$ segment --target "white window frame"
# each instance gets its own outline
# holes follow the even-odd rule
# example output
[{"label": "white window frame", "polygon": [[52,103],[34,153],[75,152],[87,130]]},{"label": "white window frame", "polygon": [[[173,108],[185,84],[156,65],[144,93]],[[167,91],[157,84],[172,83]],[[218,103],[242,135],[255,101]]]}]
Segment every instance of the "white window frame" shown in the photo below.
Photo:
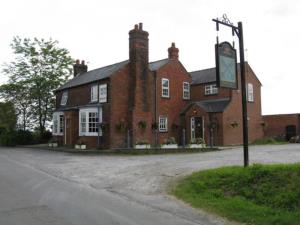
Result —
[{"label": "white window frame", "polygon": [[183,99],[189,100],[190,98],[190,86],[189,82],[183,82]]},{"label": "white window frame", "polygon": [[67,104],[68,98],[68,91],[64,91],[62,94],[60,105],[64,105],[63,106]]},{"label": "white window frame", "polygon": [[[98,132],[89,132],[90,127],[89,118],[89,114],[92,113],[98,113],[98,123],[102,123],[102,107],[97,108],[95,107],[91,108],[83,108],[79,110],[79,136],[102,136],[102,131],[100,127],[101,126],[95,125],[98,126]],[[83,132],[83,127],[85,127],[85,129]]]},{"label": "white window frame", "polygon": [[[52,134],[58,136],[62,136],[64,133],[64,113],[62,112],[54,112],[53,115],[53,127]],[[63,117],[63,120],[61,121],[60,117]]]},{"label": "white window frame", "polygon": [[247,88],[246,94],[247,92],[247,101],[250,102],[254,102],[254,91],[253,84],[251,83],[247,83],[246,90]]},{"label": "white window frame", "polygon": [[102,84],[100,85],[99,86],[99,101],[100,103],[104,103],[107,102],[107,84]]},{"label": "white window frame", "polygon": [[[162,90],[162,97],[167,98],[171,97],[170,96],[170,89],[169,91],[170,84],[169,79],[165,78],[162,78],[161,82]],[[164,86],[164,82],[167,82],[167,86]],[[164,91],[166,92],[168,93],[164,93]]]},{"label": "white window frame", "polygon": [[205,95],[211,95],[218,94],[218,86],[217,88],[216,84],[208,84],[210,85],[205,85]]},{"label": "white window frame", "polygon": [[99,85],[95,84],[91,86],[91,102],[97,102],[98,100],[98,86]]},{"label": "white window frame", "polygon": [[167,132],[168,130],[168,120],[167,116],[159,116],[159,132]]}]

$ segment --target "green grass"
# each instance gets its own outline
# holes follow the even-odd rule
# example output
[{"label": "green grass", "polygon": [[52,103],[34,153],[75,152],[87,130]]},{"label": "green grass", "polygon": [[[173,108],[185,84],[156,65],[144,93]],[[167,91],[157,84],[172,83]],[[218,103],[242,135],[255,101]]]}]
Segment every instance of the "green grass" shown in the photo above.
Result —
[{"label": "green grass", "polygon": [[269,137],[264,137],[264,138],[256,140],[250,144],[255,145],[260,145],[275,144],[285,144],[289,142],[273,139],[275,138]]},{"label": "green grass", "polygon": [[300,164],[292,164],[290,165],[255,165],[247,168],[239,167],[229,167],[198,172],[191,175],[181,180],[171,192],[177,197],[192,205],[193,207],[202,208],[210,212],[216,213],[229,219],[249,224],[266,225],[300,225]]}]

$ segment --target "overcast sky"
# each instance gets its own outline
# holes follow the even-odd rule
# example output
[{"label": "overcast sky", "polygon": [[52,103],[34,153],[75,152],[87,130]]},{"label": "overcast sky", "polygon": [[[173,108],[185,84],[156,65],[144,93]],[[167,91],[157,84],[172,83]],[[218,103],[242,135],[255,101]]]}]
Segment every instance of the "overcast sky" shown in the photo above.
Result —
[{"label": "overcast sky", "polygon": [[[0,42],[0,64],[11,61],[13,56],[10,44],[14,36],[26,37],[51,38],[59,41],[59,46],[67,48],[74,59],[83,59],[88,62],[89,69],[94,69],[128,59],[128,32],[137,23],[142,22],[144,29],[149,32],[150,61],[162,59],[167,57],[167,49],[174,41],[179,49],[180,60],[189,72],[215,66],[214,49],[216,31],[212,18],[221,17],[225,12],[229,18],[235,25],[239,21],[243,22],[246,58],[263,85],[262,90],[262,114],[300,113],[300,73],[297,66],[300,61],[299,53],[300,27],[300,0],[246,0],[153,0],[149,1],[137,0],[28,0],[8,0],[1,3],[0,25],[1,29]],[[221,41],[233,41],[229,28],[221,27],[219,34]],[[4,83],[7,78],[0,74],[0,83]],[[235,37],[235,43],[239,42]]]}]

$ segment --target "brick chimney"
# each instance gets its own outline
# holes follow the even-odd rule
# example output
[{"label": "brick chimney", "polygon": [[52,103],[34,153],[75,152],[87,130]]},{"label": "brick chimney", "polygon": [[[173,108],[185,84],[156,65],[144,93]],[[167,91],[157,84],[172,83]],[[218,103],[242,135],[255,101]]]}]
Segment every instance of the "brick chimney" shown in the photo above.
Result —
[{"label": "brick chimney", "polygon": [[149,88],[147,84],[149,78],[148,77],[149,52],[148,45],[148,39],[149,33],[143,30],[143,24],[139,22],[139,25],[135,24],[134,29],[129,31],[129,50],[130,72],[130,84],[129,84],[131,88],[130,93],[130,100],[129,104],[131,109],[133,110],[135,106],[141,107],[144,112],[148,110],[148,101],[147,94]]},{"label": "brick chimney", "polygon": [[85,66],[85,62],[86,61],[82,60],[80,65],[80,61],[81,60],[77,59],[75,64],[73,65],[74,77],[75,77],[79,75],[88,71],[88,68],[86,64]]},{"label": "brick chimney", "polygon": [[171,59],[178,60],[179,56],[179,49],[175,47],[175,43],[174,42],[172,43],[170,48],[168,48],[168,58]]}]

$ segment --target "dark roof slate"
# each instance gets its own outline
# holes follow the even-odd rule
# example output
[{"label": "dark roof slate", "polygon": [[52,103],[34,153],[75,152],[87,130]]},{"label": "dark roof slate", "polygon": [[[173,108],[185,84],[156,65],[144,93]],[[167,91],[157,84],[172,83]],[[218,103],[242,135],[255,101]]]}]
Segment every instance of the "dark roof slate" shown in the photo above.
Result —
[{"label": "dark roof slate", "polygon": [[192,78],[192,84],[199,84],[212,82],[216,82],[216,69],[214,68],[211,68],[207,69],[197,71],[191,72],[190,73],[190,74]]},{"label": "dark roof slate", "polygon": [[229,98],[222,98],[224,99],[220,99],[208,100],[191,102],[181,113],[181,114],[185,114],[193,105],[196,105],[202,108],[204,111],[209,112],[217,113],[218,112],[223,112],[227,106],[229,104],[230,100]]},{"label": "dark roof slate", "polygon": [[150,62],[149,64],[149,68],[151,71],[155,71],[157,70],[168,63],[169,61],[169,60],[167,57],[166,59],[158,60],[160,61]]},{"label": "dark roof slate", "polygon": [[98,80],[104,79],[109,77],[116,72],[122,68],[129,63],[129,60],[128,60],[107,66],[89,71],[85,73],[79,75],[68,81],[63,85],[59,88],[56,90],[61,90],[80,85],[85,84]]},{"label": "dark roof slate", "polygon": [[[104,79],[109,77],[129,63],[129,59],[121,62],[107,66],[89,71],[85,73],[79,75],[68,81],[63,85],[57,89],[57,91],[85,84],[90,83],[94,81]],[[160,68],[165,65],[169,62],[168,58],[149,63],[149,69],[152,71],[158,70]]]}]

